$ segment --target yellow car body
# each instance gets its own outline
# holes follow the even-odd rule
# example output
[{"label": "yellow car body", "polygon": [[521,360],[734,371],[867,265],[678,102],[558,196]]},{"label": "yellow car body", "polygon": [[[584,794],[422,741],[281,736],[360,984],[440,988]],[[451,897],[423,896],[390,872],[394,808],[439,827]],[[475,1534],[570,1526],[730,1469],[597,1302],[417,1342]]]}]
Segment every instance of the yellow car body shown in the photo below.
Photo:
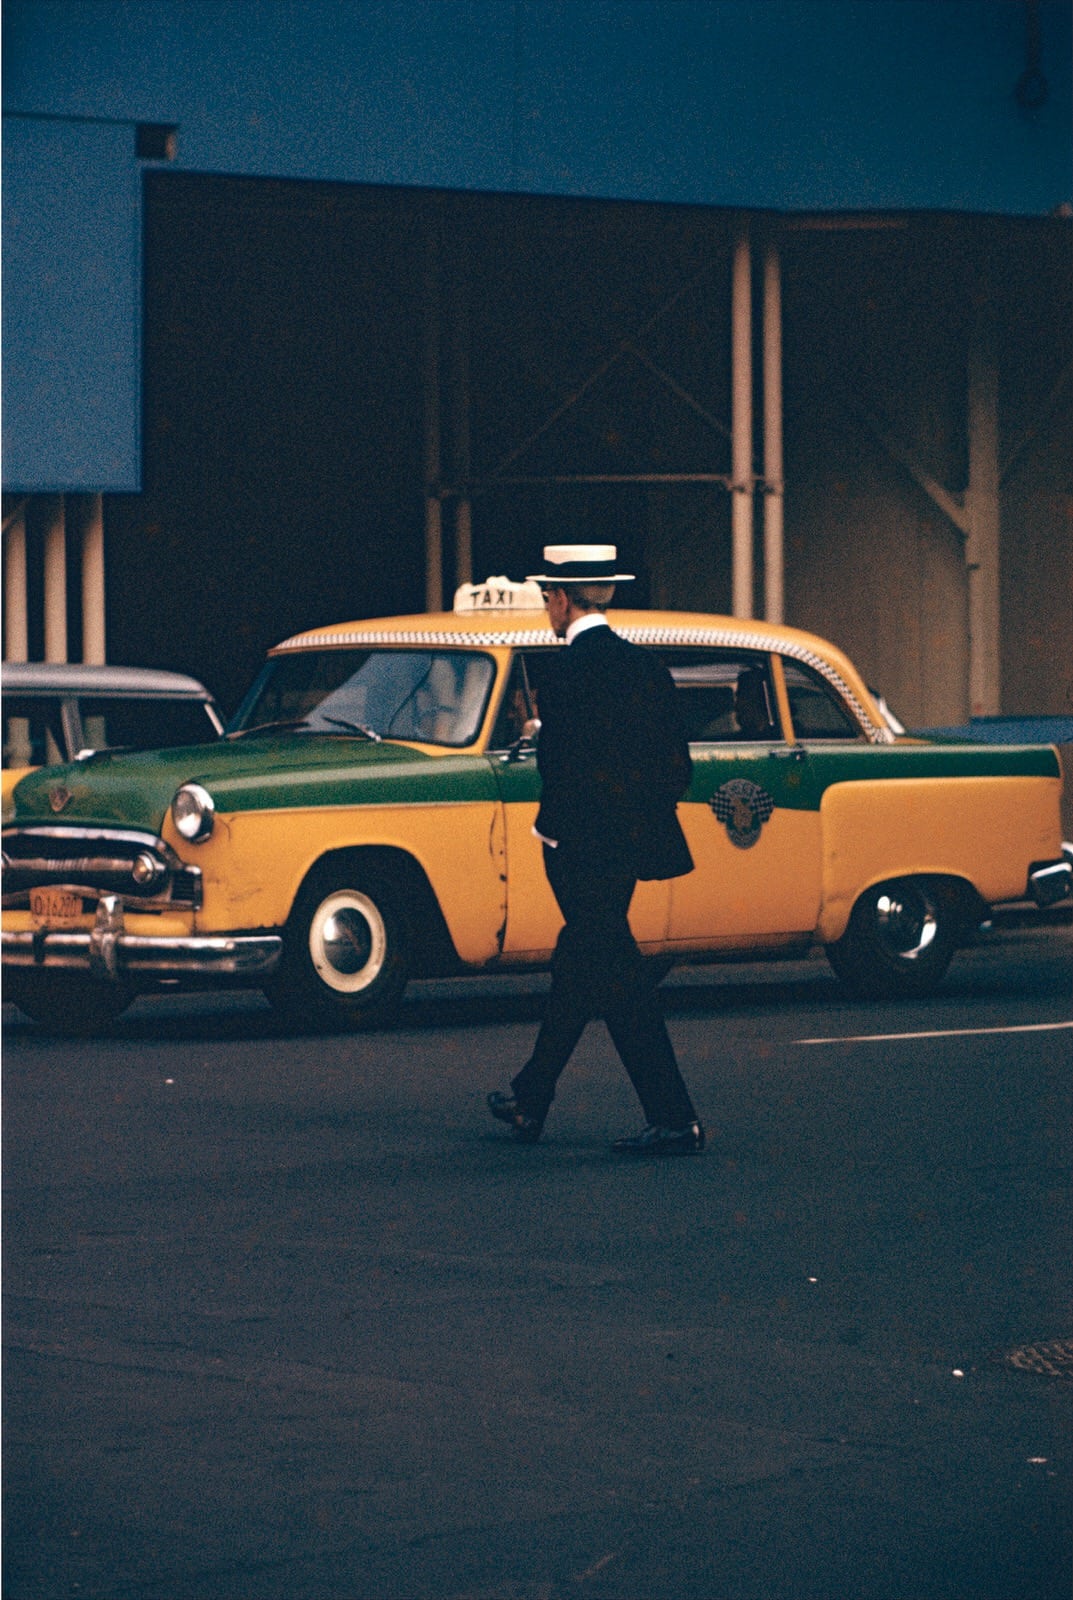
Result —
[{"label": "yellow car body", "polygon": [[[139,990],[166,982],[252,984],[292,1011],[354,1024],[385,1016],[412,975],[541,966],[548,961],[561,925],[532,829],[540,793],[536,757],[540,677],[559,648],[531,587],[494,580],[462,591],[454,613],[367,620],[307,631],[280,643],[219,744],[100,756],[34,773],[15,788],[13,821],[4,831],[3,958],[10,996],[46,1022],[103,1021]],[[682,878],[638,885],[630,920],[644,951],[666,961],[826,947],[837,972],[858,991],[882,996],[925,992],[939,982],[958,943],[995,902],[1068,895],[1071,871],[1061,855],[1059,756],[1051,746],[992,746],[894,737],[856,668],[834,645],[800,630],[701,614],[613,610],[610,624],[668,662],[694,756],[692,786],[678,809],[696,867]]]}]

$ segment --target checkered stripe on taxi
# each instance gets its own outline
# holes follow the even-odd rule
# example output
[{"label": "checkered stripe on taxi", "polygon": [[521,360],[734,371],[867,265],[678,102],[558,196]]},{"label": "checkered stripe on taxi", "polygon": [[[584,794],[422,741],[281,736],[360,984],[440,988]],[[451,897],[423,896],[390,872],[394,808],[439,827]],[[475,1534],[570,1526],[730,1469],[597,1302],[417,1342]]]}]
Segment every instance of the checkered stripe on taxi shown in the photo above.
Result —
[{"label": "checkered stripe on taxi", "polygon": [[[778,653],[810,666],[835,688],[854,713],[869,741],[876,744],[894,743],[894,735],[887,729],[874,726],[860,701],[840,673],[807,645],[761,633],[732,629],[653,627],[623,625],[615,629],[626,639],[645,646],[685,646],[741,648]],[[364,630],[318,630],[293,636],[276,647],[274,653],[370,644],[460,648],[505,648],[522,649],[559,645],[547,628],[530,630],[491,630],[474,633],[439,629],[417,630],[374,629]]]}]

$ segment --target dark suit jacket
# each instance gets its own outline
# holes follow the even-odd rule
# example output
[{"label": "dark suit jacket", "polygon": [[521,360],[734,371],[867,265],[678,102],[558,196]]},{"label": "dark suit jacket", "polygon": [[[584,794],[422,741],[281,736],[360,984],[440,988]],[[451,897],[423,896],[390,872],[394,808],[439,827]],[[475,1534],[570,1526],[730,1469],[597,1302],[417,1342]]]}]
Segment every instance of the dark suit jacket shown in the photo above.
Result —
[{"label": "dark suit jacket", "polygon": [[594,863],[610,860],[631,866],[639,879],[668,878],[688,873],[694,865],[674,808],[689,786],[691,766],[687,740],[681,728],[673,681],[658,658],[601,625],[584,630],[558,656],[540,687],[538,765],[542,781],[542,797],[536,825],[542,835],[583,851]]}]

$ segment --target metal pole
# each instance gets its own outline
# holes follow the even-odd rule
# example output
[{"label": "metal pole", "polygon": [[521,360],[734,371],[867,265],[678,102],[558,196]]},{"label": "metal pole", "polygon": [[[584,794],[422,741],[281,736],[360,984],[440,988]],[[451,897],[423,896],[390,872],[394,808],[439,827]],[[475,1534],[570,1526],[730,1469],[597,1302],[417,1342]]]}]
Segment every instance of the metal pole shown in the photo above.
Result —
[{"label": "metal pole", "polygon": [[84,496],[81,532],[82,597],[82,656],[86,663],[103,664],[106,660],[105,560],[103,510],[103,497],[99,494]]},{"label": "metal pole", "polygon": [[454,527],[455,539],[455,572],[458,585],[472,582],[472,504],[469,495],[459,497],[456,503]]},{"label": "metal pole", "polygon": [[[27,661],[29,654],[25,501],[21,501],[4,523],[3,536],[4,619],[4,659],[11,662]],[[5,754],[12,767],[28,766],[33,761],[29,719],[21,717],[5,718]]]},{"label": "metal pole", "polygon": [[764,405],[764,572],[766,620],[780,625],[784,619],[784,487],[781,300],[780,260],[777,247],[769,242],[764,261],[763,357]]},{"label": "metal pole", "polygon": [[425,608],[428,613],[442,611],[443,601],[442,540],[442,510],[440,502],[435,496],[428,495],[425,502],[426,572]]},{"label": "metal pole", "polygon": [[25,505],[21,504],[4,526],[4,618],[5,626],[4,659],[13,662],[27,661],[29,647],[28,632],[27,571]]},{"label": "metal pole", "polygon": [[47,498],[44,553],[45,661],[61,663],[67,660],[66,561],[65,501],[62,494]]},{"label": "metal pole", "polygon": [[425,608],[427,612],[439,612],[443,605],[443,561],[441,483],[441,406],[440,383],[441,303],[440,258],[442,213],[438,203],[434,208],[427,228],[425,278],[424,420],[425,567]]},{"label": "metal pole", "polygon": [[967,497],[968,531],[965,556],[968,569],[969,608],[969,699],[971,716],[997,715],[1000,710],[1000,522],[998,447],[998,380],[993,341],[993,309],[988,299],[983,300],[974,330],[968,360],[968,432],[969,454]]},{"label": "metal pole", "polygon": [[464,239],[460,239],[457,248],[452,251],[450,350],[450,393],[452,478],[459,491],[454,504],[454,565],[456,585],[472,582],[472,507],[469,482],[471,470],[470,399],[470,341],[468,259]]},{"label": "metal pole", "polygon": [[732,607],[734,616],[749,617],[753,610],[752,338],[751,278],[751,251],[748,227],[743,224],[735,243],[732,272]]}]

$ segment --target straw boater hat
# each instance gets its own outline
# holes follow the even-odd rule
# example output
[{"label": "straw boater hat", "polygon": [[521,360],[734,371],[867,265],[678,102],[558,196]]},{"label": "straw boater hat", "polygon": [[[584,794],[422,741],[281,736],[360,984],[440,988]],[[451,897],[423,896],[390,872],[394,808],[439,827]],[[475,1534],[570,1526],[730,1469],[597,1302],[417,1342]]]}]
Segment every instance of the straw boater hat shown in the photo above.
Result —
[{"label": "straw boater hat", "polygon": [[527,575],[527,581],[553,586],[583,583],[613,583],[633,580],[633,574],[616,573],[617,551],[615,545],[579,544],[545,546],[543,550],[543,559],[547,570],[539,574]]}]

